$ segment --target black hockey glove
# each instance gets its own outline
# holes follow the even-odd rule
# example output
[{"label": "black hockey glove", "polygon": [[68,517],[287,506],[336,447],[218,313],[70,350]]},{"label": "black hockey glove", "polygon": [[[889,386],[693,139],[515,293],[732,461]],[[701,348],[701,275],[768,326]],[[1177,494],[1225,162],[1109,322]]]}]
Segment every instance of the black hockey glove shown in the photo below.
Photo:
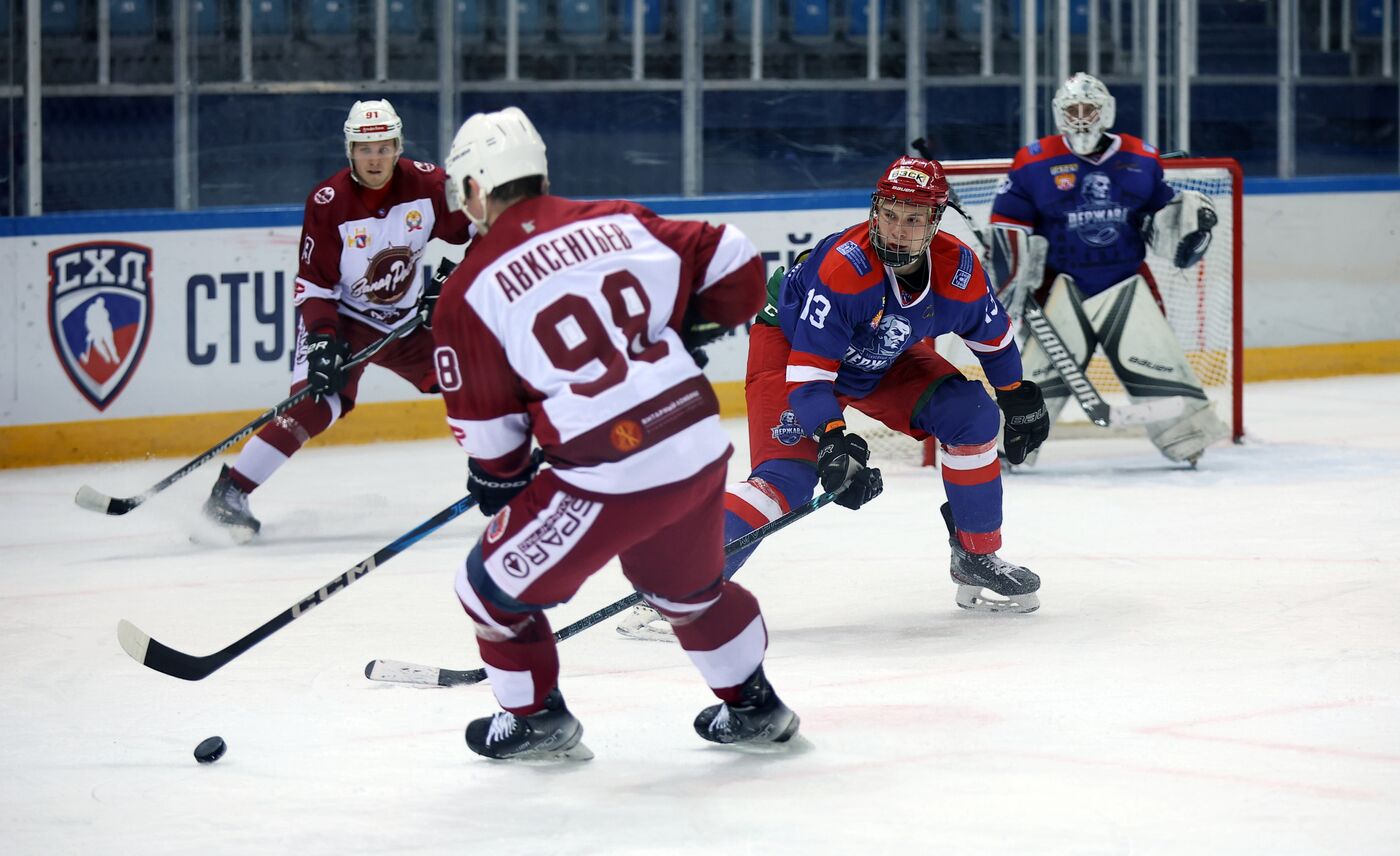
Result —
[{"label": "black hockey glove", "polygon": [[1007,460],[1013,464],[1020,464],[1047,439],[1049,432],[1049,418],[1041,391],[1034,382],[1023,379],[1015,389],[996,391],[997,404],[1005,415],[1004,443]]},{"label": "black hockey glove", "polygon": [[682,344],[699,367],[704,368],[708,362],[708,356],[703,348],[726,335],[731,329],[721,324],[702,318],[694,302],[692,302],[687,309],[681,325],[680,333]]},{"label": "black hockey glove", "polygon": [[457,265],[456,263],[444,258],[440,262],[436,271],[430,280],[425,286],[417,307],[417,312],[422,320],[422,328],[432,330],[432,317],[443,286],[450,275]]},{"label": "black hockey glove", "polygon": [[819,440],[817,467],[823,490],[829,492],[848,485],[834,501],[839,505],[855,510],[878,496],[883,489],[880,469],[866,467],[869,457],[868,443],[858,435],[847,434],[843,428],[836,428],[823,433]]},{"label": "black hockey glove", "polygon": [[333,333],[311,333],[306,336],[307,348],[308,385],[317,399],[338,393],[345,385],[347,378],[345,366],[350,357],[349,344]]},{"label": "black hockey glove", "polygon": [[1204,257],[1211,243],[1214,227],[1218,221],[1217,213],[1210,208],[1203,207],[1197,210],[1198,228],[1181,238],[1175,249],[1173,261],[1176,267],[1182,269],[1192,267]]},{"label": "black hockey glove", "polygon": [[469,475],[467,485],[469,495],[475,498],[482,513],[487,516],[494,515],[507,505],[512,499],[526,488],[537,473],[542,456],[538,451],[531,456],[527,469],[515,475],[503,478],[492,475],[480,468],[474,459],[468,459]]}]

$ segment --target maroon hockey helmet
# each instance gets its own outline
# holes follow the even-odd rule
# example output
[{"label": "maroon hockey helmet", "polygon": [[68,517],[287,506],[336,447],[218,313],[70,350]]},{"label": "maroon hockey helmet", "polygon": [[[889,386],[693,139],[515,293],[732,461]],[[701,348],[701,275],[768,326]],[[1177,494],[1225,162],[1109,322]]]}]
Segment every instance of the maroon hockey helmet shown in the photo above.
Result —
[{"label": "maroon hockey helmet", "polygon": [[944,169],[937,161],[903,155],[895,161],[883,173],[872,196],[869,225],[872,242],[878,255],[885,264],[898,268],[912,264],[924,253],[938,229],[949,198],[949,186]]}]

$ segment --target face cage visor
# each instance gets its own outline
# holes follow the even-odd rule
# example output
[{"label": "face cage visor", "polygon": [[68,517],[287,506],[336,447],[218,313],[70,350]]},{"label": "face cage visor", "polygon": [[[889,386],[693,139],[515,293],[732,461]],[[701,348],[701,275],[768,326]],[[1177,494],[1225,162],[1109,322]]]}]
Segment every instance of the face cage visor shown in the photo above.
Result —
[{"label": "face cage visor", "polygon": [[[877,192],[872,197],[869,219],[869,229],[872,243],[882,263],[894,268],[905,267],[920,259],[937,233],[946,206],[939,207],[883,196]],[[898,229],[898,234],[892,234],[887,238],[882,231],[882,213],[890,215],[884,224],[887,229]],[[918,220],[927,220],[922,225]]]},{"label": "face cage visor", "polygon": [[1064,106],[1059,112],[1059,126],[1071,150],[1078,155],[1090,155],[1098,145],[1103,135],[1102,111],[1098,105],[1090,103],[1072,103]]}]

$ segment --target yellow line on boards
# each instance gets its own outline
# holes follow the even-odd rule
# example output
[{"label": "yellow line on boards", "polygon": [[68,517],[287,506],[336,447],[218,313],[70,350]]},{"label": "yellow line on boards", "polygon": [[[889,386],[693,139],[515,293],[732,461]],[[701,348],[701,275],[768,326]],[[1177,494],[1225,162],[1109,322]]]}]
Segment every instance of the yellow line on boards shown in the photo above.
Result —
[{"label": "yellow line on boards", "polygon": [[[262,412],[226,412],[0,427],[0,469],[136,459],[147,457],[192,457],[201,453]],[[1400,372],[1400,340],[1245,349],[1244,372],[1246,382]],[[330,445],[448,438],[442,401],[434,397],[416,401],[361,404],[312,443]],[[741,381],[714,383],[723,417],[741,416],[746,411]]]}]

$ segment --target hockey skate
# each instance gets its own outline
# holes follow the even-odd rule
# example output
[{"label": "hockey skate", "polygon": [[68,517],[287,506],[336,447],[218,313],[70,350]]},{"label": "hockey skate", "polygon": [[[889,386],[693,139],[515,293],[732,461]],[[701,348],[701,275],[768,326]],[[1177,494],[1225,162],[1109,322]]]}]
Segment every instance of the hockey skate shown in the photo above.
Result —
[{"label": "hockey skate", "polygon": [[581,741],[583,730],[581,724],[566,707],[560,691],[555,687],[544,699],[545,709],[523,717],[506,711],[474,720],[466,727],[465,736],[468,747],[477,754],[492,759],[522,761],[588,760],[595,756]]},{"label": "hockey skate", "polygon": [[203,507],[204,516],[228,531],[233,540],[238,543],[246,543],[260,531],[260,521],[252,515],[249,505],[249,496],[232,482],[230,466],[224,465],[209,497]]},{"label": "hockey skate", "polygon": [[1040,578],[1026,568],[1014,565],[998,557],[995,553],[981,554],[970,553],[963,548],[958,539],[949,504],[944,502],[941,511],[950,535],[952,554],[950,574],[958,586],[956,601],[961,608],[979,611],[1029,613],[1039,608],[1040,604],[1037,592],[1040,586]]},{"label": "hockey skate", "polygon": [[741,702],[737,705],[722,703],[707,707],[695,718],[694,727],[699,736],[712,742],[726,744],[756,745],[786,743],[798,732],[800,718],[780,700],[767,680],[760,665],[741,687]]},{"label": "hockey skate", "polygon": [[622,616],[616,627],[617,633],[625,638],[646,641],[676,642],[676,637],[669,621],[656,610],[645,604],[638,604]]}]

